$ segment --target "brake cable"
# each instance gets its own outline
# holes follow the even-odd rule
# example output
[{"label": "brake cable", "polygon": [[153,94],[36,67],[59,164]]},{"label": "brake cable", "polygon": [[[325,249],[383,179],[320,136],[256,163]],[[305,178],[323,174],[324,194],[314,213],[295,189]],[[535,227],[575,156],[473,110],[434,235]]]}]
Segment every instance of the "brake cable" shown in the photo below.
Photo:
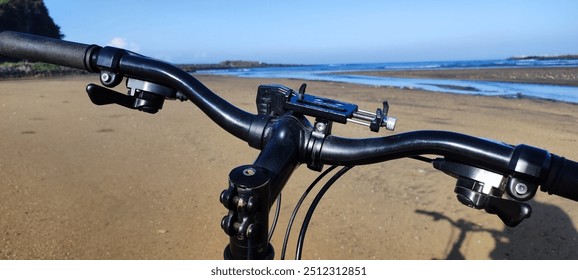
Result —
[{"label": "brake cable", "polygon": [[[303,248],[303,244],[308,225],[316,207],[327,190],[344,174],[350,170],[354,166],[344,166],[342,169],[332,176],[319,192],[310,206],[303,223],[298,240],[296,254],[296,260],[300,260]],[[285,259],[285,254],[289,236],[294,219],[304,199],[315,185],[330,172],[339,166],[333,165],[317,177],[303,194],[296,206],[290,218],[289,225],[288,225],[283,244],[281,256],[281,260]],[[424,156],[413,156],[409,158],[430,163],[434,160]]]},{"label": "brake cable", "polygon": [[316,207],[319,203],[323,196],[330,187],[343,175],[354,166],[344,166],[336,173],[329,179],[316,196],[311,204],[303,222],[299,236],[297,244],[296,255],[296,260],[300,260],[301,258],[305,235],[308,228],[308,225],[311,219]]},{"label": "brake cable", "polygon": [[[282,248],[280,259],[283,260],[285,259],[286,250],[290,234],[294,220],[300,207],[307,196],[317,183],[328,174],[338,167],[337,165],[333,165],[326,170],[317,177],[310,185],[305,191],[297,203],[290,217],[287,228],[284,238]],[[417,160],[426,162],[431,163],[433,160],[427,157],[421,156],[413,156],[409,158]],[[340,174],[339,177],[349,170],[350,168]],[[278,213],[276,212],[275,220],[274,222],[275,224]],[[330,183],[333,184],[337,179]],[[335,174],[334,177],[339,175],[339,174]],[[317,207],[313,205],[309,207]],[[303,246],[301,243],[301,247]],[[300,251],[303,249],[299,249]]]},{"label": "brake cable", "polygon": [[276,227],[280,213],[281,207],[281,193],[279,193],[276,203],[276,208],[274,216],[270,230],[268,234],[268,242],[270,243]]},{"label": "brake cable", "polygon": [[305,191],[297,203],[295,207],[289,220],[282,247],[282,250],[280,258],[282,260],[284,260],[288,241],[294,220],[301,205],[309,193],[319,181],[336,168],[339,166],[333,165],[326,170],[317,177],[309,186]]}]

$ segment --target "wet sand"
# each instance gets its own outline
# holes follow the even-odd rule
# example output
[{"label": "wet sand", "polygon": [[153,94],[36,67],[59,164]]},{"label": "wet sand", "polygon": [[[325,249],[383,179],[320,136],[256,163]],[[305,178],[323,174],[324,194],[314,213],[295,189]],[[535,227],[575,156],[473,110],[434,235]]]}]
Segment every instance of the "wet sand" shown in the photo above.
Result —
[{"label": "wet sand", "polygon": [[[189,102],[166,102],[163,110],[154,116],[116,106],[96,106],[91,104],[83,90],[88,82],[98,82],[94,76],[62,78],[0,81],[0,259],[220,259],[228,238],[220,228],[220,220],[227,212],[218,201],[219,194],[227,185],[227,175],[232,168],[253,162],[259,152],[224,132]],[[408,159],[403,159],[384,163],[354,168],[329,190],[317,208],[305,240],[303,259],[578,259],[577,203],[539,192],[532,202],[533,216],[515,228],[506,228],[496,216],[462,206],[452,193],[456,181],[425,163]],[[390,114],[399,118],[395,133],[426,129],[449,130],[516,144],[524,143],[542,148],[578,161],[578,105],[547,101],[459,95],[322,82],[307,82],[310,93],[358,104],[361,109],[374,111],[385,97],[390,102]],[[207,86],[232,103],[248,111],[255,112],[254,98],[258,84],[279,83],[297,89],[303,81],[290,80],[247,79],[216,76],[197,76]],[[290,214],[299,197],[318,174],[301,165],[284,190],[281,217],[272,241],[279,257],[284,232]],[[363,126],[335,124],[333,134],[351,137],[376,137]],[[310,195],[297,219],[287,256],[292,259],[299,227],[306,209],[314,195]]]},{"label": "wet sand", "polygon": [[384,71],[370,71],[354,72],[359,74],[375,76],[411,78],[429,78],[446,79],[491,81],[508,82],[528,83],[537,84],[549,84],[569,86],[578,86],[578,67],[552,67],[550,68],[506,68],[484,69],[464,69],[438,70]]}]

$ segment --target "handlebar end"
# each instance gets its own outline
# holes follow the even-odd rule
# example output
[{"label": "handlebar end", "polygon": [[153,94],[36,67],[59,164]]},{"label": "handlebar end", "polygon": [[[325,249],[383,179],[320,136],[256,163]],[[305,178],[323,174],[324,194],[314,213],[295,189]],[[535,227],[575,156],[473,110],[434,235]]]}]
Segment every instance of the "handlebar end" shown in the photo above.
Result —
[{"label": "handlebar end", "polygon": [[100,49],[100,46],[83,44],[30,34],[11,31],[0,32],[0,55],[10,57],[42,62],[75,68],[92,72],[96,72],[95,68],[91,66],[91,59],[92,53]]},{"label": "handlebar end", "polygon": [[550,170],[549,174],[545,181],[541,186],[541,190],[545,192],[567,198],[578,202],[578,163],[556,155],[552,154]]}]

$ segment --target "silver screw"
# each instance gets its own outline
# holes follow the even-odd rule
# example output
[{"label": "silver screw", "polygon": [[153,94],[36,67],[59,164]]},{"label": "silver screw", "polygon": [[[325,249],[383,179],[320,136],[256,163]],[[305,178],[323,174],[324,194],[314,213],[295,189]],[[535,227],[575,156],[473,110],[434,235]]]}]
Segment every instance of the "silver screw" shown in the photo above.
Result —
[{"label": "silver screw", "polygon": [[515,190],[517,194],[522,195],[526,194],[528,190],[528,186],[523,183],[517,183],[515,187]]},{"label": "silver screw", "polygon": [[107,73],[102,73],[101,76],[101,80],[104,82],[108,82],[111,78],[109,74]]},{"label": "silver screw", "polygon": [[250,167],[248,168],[247,168],[243,170],[243,174],[246,176],[252,176],[256,174],[256,170],[254,168]]},{"label": "silver screw", "polygon": [[326,128],[326,124],[321,122],[317,122],[319,123],[316,123],[315,127],[318,132],[324,132]]}]

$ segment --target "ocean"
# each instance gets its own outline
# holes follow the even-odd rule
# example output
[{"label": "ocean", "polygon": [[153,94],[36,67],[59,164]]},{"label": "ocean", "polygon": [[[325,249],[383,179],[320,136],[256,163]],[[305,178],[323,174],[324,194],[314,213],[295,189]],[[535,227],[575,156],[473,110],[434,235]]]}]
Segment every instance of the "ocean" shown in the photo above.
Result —
[{"label": "ocean", "polygon": [[409,88],[430,91],[460,94],[470,94],[496,96],[514,98],[532,98],[552,100],[578,104],[578,87],[537,84],[465,80],[428,79],[424,78],[401,78],[354,75],[349,73],[356,71],[403,70],[461,69],[472,69],[526,67],[578,67],[578,60],[571,59],[557,60],[541,60],[537,59],[521,60],[498,60],[447,61],[433,62],[381,63],[351,64],[331,64],[309,65],[275,67],[245,68],[197,71],[203,73],[252,78],[282,78],[349,83],[383,87]]}]

